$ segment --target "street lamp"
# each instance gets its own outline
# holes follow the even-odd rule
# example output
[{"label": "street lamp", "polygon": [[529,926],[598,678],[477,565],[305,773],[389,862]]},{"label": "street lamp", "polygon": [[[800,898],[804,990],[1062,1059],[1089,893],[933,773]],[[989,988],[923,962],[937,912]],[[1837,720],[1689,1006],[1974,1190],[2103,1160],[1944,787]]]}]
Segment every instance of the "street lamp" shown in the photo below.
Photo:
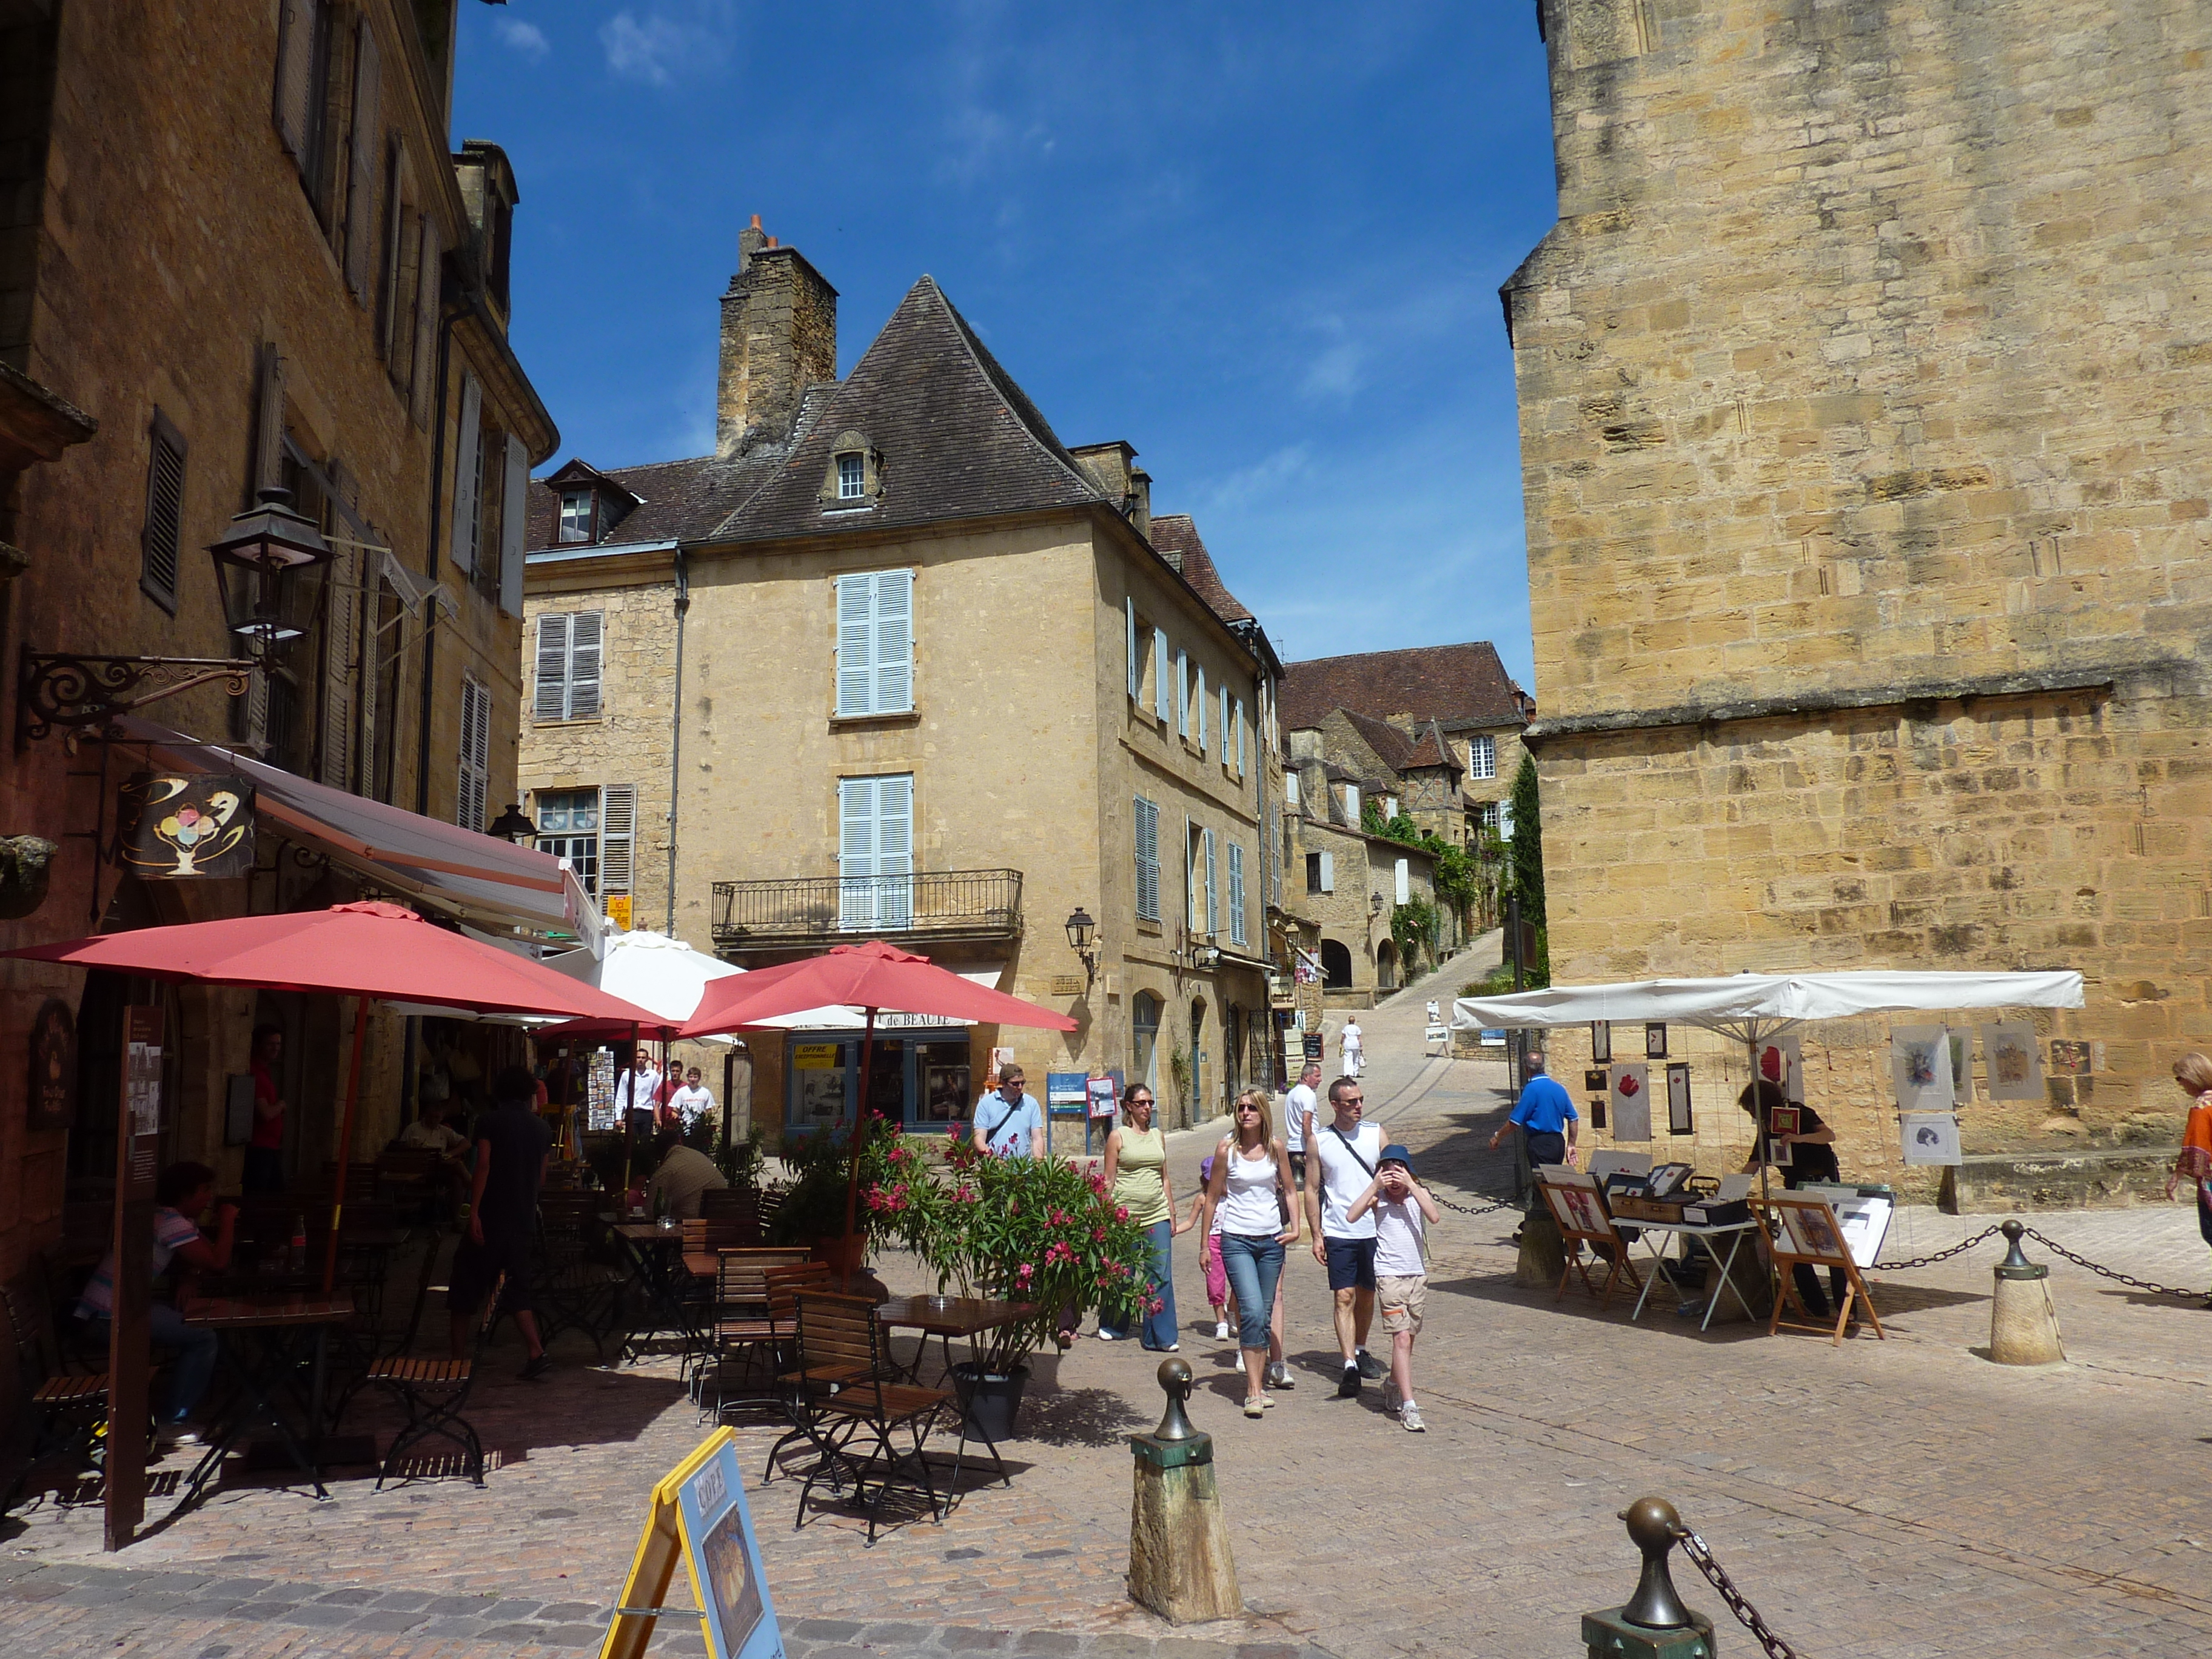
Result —
[{"label": "street lamp", "polygon": [[488,827],[486,834],[503,838],[517,845],[526,845],[534,841],[538,832],[537,827],[530,817],[520,811],[519,803],[508,803],[504,812]]},{"label": "street lamp", "polygon": [[333,552],[313,522],[292,509],[290,491],[273,487],[261,489],[258,505],[234,517],[225,534],[208,549],[213,557],[230,631],[243,637],[249,653],[264,662],[310,631]]},{"label": "street lamp", "polygon": [[1079,905],[1066,921],[1065,927],[1070,945],[1085,964],[1087,985],[1095,982],[1098,954],[1093,942],[1096,924],[1085,908]]}]

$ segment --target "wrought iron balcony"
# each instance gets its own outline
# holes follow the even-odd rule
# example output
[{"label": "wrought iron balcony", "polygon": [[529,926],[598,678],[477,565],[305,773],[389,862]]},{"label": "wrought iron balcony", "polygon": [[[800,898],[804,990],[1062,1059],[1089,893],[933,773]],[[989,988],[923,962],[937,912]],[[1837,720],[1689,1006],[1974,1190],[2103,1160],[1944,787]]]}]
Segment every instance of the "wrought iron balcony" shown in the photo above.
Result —
[{"label": "wrought iron balcony", "polygon": [[713,886],[712,937],[718,948],[726,951],[774,948],[867,938],[894,939],[1012,939],[1020,937],[1023,873],[1016,869],[916,872],[909,875],[716,882]]}]

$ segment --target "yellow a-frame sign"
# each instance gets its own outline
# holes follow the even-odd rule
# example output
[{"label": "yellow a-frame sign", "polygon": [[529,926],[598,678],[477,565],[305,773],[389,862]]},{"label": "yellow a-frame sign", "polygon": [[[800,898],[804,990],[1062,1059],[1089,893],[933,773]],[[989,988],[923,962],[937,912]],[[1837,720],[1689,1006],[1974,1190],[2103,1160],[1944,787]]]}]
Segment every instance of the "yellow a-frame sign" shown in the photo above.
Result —
[{"label": "yellow a-frame sign", "polygon": [[711,1435],[653,1489],[653,1506],[601,1653],[601,1659],[641,1659],[657,1625],[679,1558],[684,1562],[709,1659],[782,1659],[784,1650],[744,1497],[733,1430],[724,1426]]}]

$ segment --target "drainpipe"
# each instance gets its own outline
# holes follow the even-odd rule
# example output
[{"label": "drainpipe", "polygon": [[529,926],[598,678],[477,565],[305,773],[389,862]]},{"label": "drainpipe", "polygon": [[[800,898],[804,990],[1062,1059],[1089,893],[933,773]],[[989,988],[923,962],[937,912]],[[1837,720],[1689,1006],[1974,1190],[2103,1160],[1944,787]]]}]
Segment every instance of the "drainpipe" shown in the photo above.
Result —
[{"label": "drainpipe", "polygon": [[[424,574],[434,579],[439,567],[438,543],[441,529],[442,478],[450,343],[453,314],[441,302],[439,333],[429,532]],[[417,783],[415,811],[421,816],[428,815],[429,765],[434,687],[434,657],[439,604],[434,599],[428,599],[423,641],[423,661],[418,733]]]},{"label": "drainpipe", "polygon": [[[674,554],[675,594],[674,607],[677,623],[672,726],[671,798],[667,817],[668,834],[667,902],[665,931],[673,938],[676,908],[678,812],[685,625],[690,605],[687,557],[680,543]],[[726,1099],[725,1118],[728,1110]]]}]

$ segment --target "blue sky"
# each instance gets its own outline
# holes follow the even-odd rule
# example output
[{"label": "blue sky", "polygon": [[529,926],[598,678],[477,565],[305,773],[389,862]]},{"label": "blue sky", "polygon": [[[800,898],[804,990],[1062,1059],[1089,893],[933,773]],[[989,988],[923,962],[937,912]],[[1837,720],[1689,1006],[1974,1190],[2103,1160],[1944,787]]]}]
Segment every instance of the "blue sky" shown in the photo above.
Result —
[{"label": "blue sky", "polygon": [[1152,476],[1156,511],[1192,513],[1232,589],[1261,617],[1286,659],[1487,637],[1533,691],[1513,384],[1496,290],[1555,217],[1543,56],[1529,0],[1334,4],[739,6],[730,0],[520,0],[462,8],[454,135],[501,143],[519,172],[514,342],[563,433],[562,453],[611,466],[705,453],[711,447],[719,306],[748,216],[805,254],[840,291],[840,374],[848,368],[919,274],[933,274],[1069,444],[1127,439]]}]

